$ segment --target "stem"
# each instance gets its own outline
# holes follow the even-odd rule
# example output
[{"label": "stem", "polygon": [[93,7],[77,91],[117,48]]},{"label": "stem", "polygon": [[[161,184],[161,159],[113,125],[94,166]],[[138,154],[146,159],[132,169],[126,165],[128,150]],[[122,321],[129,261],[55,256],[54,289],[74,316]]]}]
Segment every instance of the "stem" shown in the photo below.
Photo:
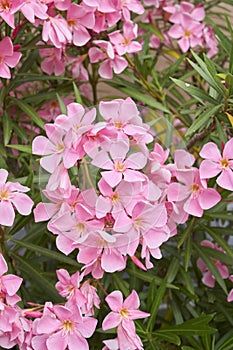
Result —
[{"label": "stem", "polygon": [[82,161],[82,163],[84,166],[84,168],[87,180],[89,184],[92,188],[95,188],[94,184],[93,184],[89,174],[89,172],[87,164],[85,157]]}]

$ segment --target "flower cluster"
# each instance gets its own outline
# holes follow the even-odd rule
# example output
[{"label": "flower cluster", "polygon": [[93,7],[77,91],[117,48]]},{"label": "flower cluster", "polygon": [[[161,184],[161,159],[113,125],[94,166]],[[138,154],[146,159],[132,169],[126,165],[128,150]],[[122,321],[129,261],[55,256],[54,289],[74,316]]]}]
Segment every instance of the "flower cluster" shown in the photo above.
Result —
[{"label": "flower cluster", "polygon": [[[68,272],[64,269],[57,270],[58,281],[56,287],[60,295],[66,299],[66,303],[53,305],[51,302],[46,302],[44,306],[30,303],[33,307],[29,309],[22,309],[16,304],[22,299],[16,294],[23,280],[19,277],[6,273],[8,269],[4,257],[0,253],[0,313],[1,317],[0,322],[0,345],[4,348],[10,348],[17,344],[20,349],[42,350],[40,349],[53,350],[71,350],[79,348],[89,350],[87,339],[93,335],[98,322],[94,317],[94,307],[99,308],[100,300],[97,294],[95,287],[91,285],[89,280],[83,281],[83,275],[80,275],[78,271],[70,276]],[[117,331],[118,335],[116,339],[104,341],[104,349],[112,349],[112,345],[117,349],[143,349],[140,338],[137,336],[133,320],[150,316],[151,314],[138,310],[140,302],[137,293],[133,290],[123,303],[121,291],[114,291],[106,297],[106,301],[112,310],[105,318],[102,326],[104,330],[117,327]]]},{"label": "flower cluster", "polygon": [[[204,211],[213,207],[222,199],[216,188],[209,188],[206,179],[198,168],[194,166],[195,157],[184,150],[176,150],[174,154],[174,163],[168,162],[169,150],[163,150],[162,146],[156,142],[151,152],[147,145],[152,142],[153,137],[147,125],[143,123],[136,105],[129,97],[125,101],[120,99],[100,103],[99,110],[103,120],[94,124],[97,109],[85,110],[79,103],[72,103],[67,106],[67,115],[63,114],[56,116],[54,123],[45,124],[46,136],[37,136],[32,143],[33,153],[43,156],[40,161],[41,167],[51,174],[46,188],[43,192],[50,202],[38,204],[34,211],[36,222],[48,220],[48,229],[57,236],[56,243],[59,250],[68,255],[78,247],[77,261],[84,264],[84,275],[91,273],[96,278],[101,278],[104,272],[112,272],[124,270],[129,256],[141,268],[150,268],[154,266],[150,260],[151,256],[157,259],[161,258],[160,246],[177,232],[177,225],[185,223],[190,215],[202,217]],[[82,189],[73,184],[68,170],[75,166],[83,167],[91,187]],[[226,146],[224,155],[226,163],[228,144],[232,143],[232,138]],[[96,191],[91,178],[92,171],[95,175]],[[138,258],[138,253],[145,262],[145,267]]]},{"label": "flower cluster", "polygon": [[186,1],[183,1],[178,4],[169,3],[168,6],[163,7],[164,10],[170,14],[169,21],[173,24],[169,30],[168,34],[171,38],[178,39],[178,44],[183,52],[187,52],[191,48],[193,48],[199,45],[201,47],[203,46],[208,48],[207,56],[210,57],[217,53],[218,49],[217,47],[218,43],[214,36],[214,33],[212,27],[206,25],[203,21],[205,17],[205,12],[203,7],[200,3],[196,6]]},{"label": "flower cluster", "polygon": [[[113,73],[120,74],[129,64],[124,54],[132,55],[142,50],[142,45],[138,40],[139,34],[144,34],[143,30],[138,31],[137,20],[152,24],[161,34],[157,36],[152,34],[150,40],[150,48],[157,48],[162,44],[172,48],[171,38],[178,39],[178,44],[183,52],[187,52],[191,48],[198,46],[208,50],[207,54],[209,58],[217,52],[217,44],[212,27],[206,25],[203,21],[205,17],[204,8],[200,5],[195,6],[182,0],[178,5],[172,1],[159,0],[142,2],[138,0],[122,1],[95,1],[83,0],[79,4],[67,0],[63,1],[54,0],[42,2],[37,0],[23,1],[1,0],[0,16],[13,31],[11,37],[7,36],[0,42],[0,76],[4,78],[12,78],[9,68],[14,68],[18,63],[22,55],[18,50],[22,44],[13,45],[14,40],[17,40],[18,33],[22,30],[27,22],[33,27],[40,28],[42,41],[37,42],[45,47],[40,49],[40,55],[42,59],[41,70],[48,74],[62,75],[66,68],[71,71],[72,77],[82,82],[88,81],[87,65],[83,65],[84,60],[94,63],[99,63],[99,75],[106,79],[112,79]],[[15,13],[19,15],[22,20],[16,21]],[[138,20],[136,15],[143,15],[143,19]],[[158,24],[162,21],[164,26],[160,29]],[[82,48],[78,52],[73,48]],[[160,37],[164,38],[163,43]]]}]

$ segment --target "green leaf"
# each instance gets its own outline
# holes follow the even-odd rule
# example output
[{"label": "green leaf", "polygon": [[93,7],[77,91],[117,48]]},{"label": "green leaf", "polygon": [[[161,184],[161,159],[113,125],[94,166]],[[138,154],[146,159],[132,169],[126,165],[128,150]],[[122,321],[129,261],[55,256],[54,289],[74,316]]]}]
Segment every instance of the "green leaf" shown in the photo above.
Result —
[{"label": "green leaf", "polygon": [[26,153],[32,154],[32,147],[28,145],[6,145],[6,147],[7,147],[18,150],[19,151]]},{"label": "green leaf", "polygon": [[185,253],[184,262],[184,268],[187,273],[188,269],[189,266],[192,253],[192,237],[193,236],[189,235],[186,242],[185,250],[184,255]]},{"label": "green leaf", "polygon": [[206,109],[201,115],[196,118],[191,126],[186,133],[186,135],[184,136],[188,137],[194,133],[201,130],[206,123],[210,121],[208,120],[215,115],[219,110],[222,106],[222,104],[216,106],[212,106]]},{"label": "green leaf", "polygon": [[226,239],[223,239],[221,235],[217,234],[214,230],[209,227],[202,225],[201,226],[202,228],[210,234],[215,241],[216,242],[222,247],[232,260],[232,263],[230,264],[233,264],[233,251],[232,249],[225,240]]},{"label": "green leaf", "polygon": [[218,220],[219,219],[230,221],[233,221],[233,215],[231,213],[227,214],[226,212],[217,212],[213,213],[205,213],[205,215],[208,219],[208,217],[211,218]]},{"label": "green leaf", "polygon": [[167,282],[167,278],[164,278],[162,282],[156,293],[155,297],[154,302],[150,311],[150,315],[147,327],[148,332],[149,331],[154,329],[154,326],[157,313],[160,305],[162,301],[166,290]]},{"label": "green leaf", "polygon": [[219,346],[217,346],[216,350],[232,350],[233,338],[233,330],[232,332],[231,330],[230,335],[228,335],[226,339],[222,342],[221,341],[221,340],[218,342]]},{"label": "green leaf", "polygon": [[44,256],[46,256],[52,259],[62,262],[62,263],[74,266],[78,269],[79,265],[76,260],[74,260],[66,256],[65,255],[46,248],[21,240],[10,238],[10,240],[18,245],[28,249],[28,250],[36,252]]},{"label": "green leaf", "polygon": [[12,122],[10,117],[6,111],[4,111],[3,114],[3,131],[4,145],[7,145],[9,142],[11,137],[12,131]]},{"label": "green leaf", "polygon": [[210,271],[215,278],[218,284],[219,284],[226,294],[227,295],[228,293],[226,287],[225,282],[222,278],[219,271],[214,263],[209,256],[207,256],[201,246],[193,242],[193,246],[201,258],[207,266]]},{"label": "green leaf", "polygon": [[118,274],[114,273],[113,276],[114,281],[117,288],[123,293],[126,298],[130,293],[128,286],[125,280],[121,279]]},{"label": "green leaf", "polygon": [[10,99],[24,112],[34,121],[36,125],[38,125],[43,131],[44,129],[44,123],[40,117],[37,113],[31,106],[26,103],[21,99],[17,99],[12,97]]},{"label": "green leaf", "polygon": [[58,294],[58,293],[53,285],[50,281],[41,274],[41,271],[36,270],[30,263],[23,258],[12,252],[10,252],[10,255],[14,257],[13,258],[19,262],[20,266],[20,268],[26,272],[31,277],[33,281],[36,281],[37,285],[40,286],[42,291],[46,291],[47,292],[49,297],[55,302],[59,302],[63,300]]},{"label": "green leaf", "polygon": [[216,100],[206,93],[205,91],[193,86],[190,84],[178,79],[171,78],[172,81],[178,86],[188,93],[191,97],[195,97],[203,106],[204,104],[205,106],[206,102],[210,102],[212,105],[216,105]]},{"label": "green leaf", "polygon": [[153,25],[149,23],[145,23],[139,22],[139,27],[140,27],[146,30],[146,32],[150,32],[157,36],[160,40],[164,40],[164,38],[160,31]]},{"label": "green leaf", "polygon": [[[128,272],[135,275],[138,278],[145,282],[150,282],[154,281],[155,284],[160,285],[162,284],[163,279],[156,276],[150,274],[149,271],[147,272],[137,270],[133,271],[132,269],[128,269]],[[172,284],[168,283],[167,284],[167,288],[169,288],[179,290],[179,287],[176,286]]]},{"label": "green leaf", "polygon": [[59,95],[60,94],[56,93],[57,98],[61,112],[61,113],[66,115],[67,111],[66,107],[63,101]]},{"label": "green leaf", "polygon": [[160,339],[169,343],[175,344],[179,346],[181,343],[181,341],[178,335],[166,333],[160,333],[157,331],[155,332],[153,332],[153,336],[154,336],[159,339]]},{"label": "green leaf", "polygon": [[212,334],[216,332],[216,329],[212,328],[208,324],[211,320],[213,317],[213,315],[201,315],[200,317],[186,321],[184,323],[166,328],[164,328],[160,329],[155,332],[152,333],[155,334],[175,334],[179,336],[188,336],[199,335]]},{"label": "green leaf", "polygon": [[76,102],[82,105],[83,105],[83,102],[77,86],[74,81],[73,83],[73,87],[75,96]]},{"label": "green leaf", "polygon": [[[190,64],[203,78],[213,89],[221,95],[224,96],[224,87],[222,83],[221,82],[220,78],[217,77],[216,72],[213,72],[213,67],[210,66],[212,65],[206,56],[206,62],[204,62],[193,50],[192,53],[193,56],[196,60],[198,62],[199,66],[193,62],[191,60],[187,59]],[[212,76],[211,73],[209,71],[212,68]],[[207,61],[209,64],[208,68],[207,66]],[[214,79],[214,75],[215,73],[215,77]]]}]

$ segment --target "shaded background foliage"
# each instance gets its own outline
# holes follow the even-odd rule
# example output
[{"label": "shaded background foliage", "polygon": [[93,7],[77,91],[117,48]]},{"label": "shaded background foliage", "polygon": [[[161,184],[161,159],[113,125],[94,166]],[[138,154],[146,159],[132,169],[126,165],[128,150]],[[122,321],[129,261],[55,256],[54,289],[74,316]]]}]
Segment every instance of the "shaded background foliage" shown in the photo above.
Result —
[{"label": "shaded background foliage", "polygon": [[[111,80],[100,78],[97,73],[98,64],[88,65],[88,61],[84,62],[89,74],[89,81],[92,91],[90,99],[79,92],[82,83],[74,82],[69,71],[58,77],[41,74],[40,65],[41,58],[36,44],[41,35],[40,28],[35,28],[32,34],[30,25],[19,32],[18,43],[24,42],[21,48],[23,55],[21,67],[9,82],[2,86],[0,94],[0,103],[2,110],[1,124],[0,167],[10,169],[12,181],[17,181],[31,188],[31,195],[36,205],[41,199],[42,174],[40,174],[38,158],[31,154],[31,142],[35,135],[44,132],[44,121],[40,115],[40,110],[57,107],[58,114],[64,110],[63,100],[68,97],[89,106],[97,105],[100,99],[116,98],[120,96],[130,96],[145,109],[144,118],[151,126],[162,144],[174,151],[174,143],[188,149],[196,158],[196,164],[200,163],[199,152],[202,146],[209,141],[215,142],[219,147],[233,135],[233,31],[229,12],[232,8],[232,1],[199,1],[207,9],[207,20],[213,27],[219,42],[219,52],[213,59],[209,59],[201,52],[189,52],[182,54],[176,49],[169,52],[163,49],[163,43],[157,51],[150,51],[148,37],[153,33],[160,34],[151,26],[147,26],[142,53],[127,58],[130,68],[122,74]],[[233,305],[227,302],[227,294],[232,287],[229,281],[225,282],[221,277],[213,262],[213,258],[224,262],[232,273],[233,260],[232,241],[232,194],[222,189],[222,201],[212,209],[205,212],[202,218],[190,218],[186,224],[178,226],[178,234],[172,238],[162,246],[163,257],[160,261],[152,258],[155,268],[146,272],[139,269],[129,260],[126,271],[110,274],[106,273],[101,281],[94,281],[102,301],[104,300],[104,289],[110,291],[119,289],[126,297],[133,288],[139,293],[142,310],[150,312],[151,316],[147,323],[136,321],[137,332],[144,344],[145,349],[220,350],[229,350],[233,348]],[[19,275],[25,279],[21,289],[22,305],[30,301],[41,303],[50,300],[58,303],[62,301],[55,288],[56,278],[55,269],[64,268],[73,273],[81,267],[76,260],[75,253],[65,256],[57,250],[54,236],[47,230],[46,223],[35,223],[32,215],[25,217],[18,215],[13,226],[6,232],[1,232],[1,244],[3,252],[9,263],[9,272]],[[201,282],[202,276],[196,264],[199,257],[203,259],[216,280],[216,288],[210,289]],[[90,341],[90,349],[101,349],[103,339],[115,332],[103,332],[100,327]],[[200,245],[201,241],[207,237],[224,249],[224,253]],[[102,302],[100,310],[96,311],[96,316],[101,322],[107,313],[106,305]],[[21,97],[21,90],[27,82],[28,92]],[[84,47],[79,52],[85,55],[88,50]],[[70,51],[75,55],[75,49],[70,46]],[[215,25],[217,17],[220,22]]]}]

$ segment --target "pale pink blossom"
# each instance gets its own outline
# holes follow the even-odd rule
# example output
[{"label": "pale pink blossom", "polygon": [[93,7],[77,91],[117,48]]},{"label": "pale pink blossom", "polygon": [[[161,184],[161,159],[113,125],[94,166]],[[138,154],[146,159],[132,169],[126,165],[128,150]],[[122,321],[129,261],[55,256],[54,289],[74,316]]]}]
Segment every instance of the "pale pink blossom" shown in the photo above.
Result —
[{"label": "pale pink blossom", "polygon": [[101,172],[101,175],[110,186],[115,187],[121,182],[122,178],[128,182],[141,181],[145,181],[145,176],[141,172],[137,171],[141,169],[146,165],[147,159],[143,153],[139,152],[131,154],[127,158],[126,156],[129,150],[129,147],[126,142],[122,141],[117,142],[112,144],[109,151],[109,155],[104,149],[97,154],[92,162],[92,164],[102,169],[109,170]]},{"label": "pale pink blossom", "polygon": [[173,38],[178,39],[178,44],[183,52],[188,52],[189,48],[193,48],[198,45],[202,46],[203,40],[203,34],[204,24],[196,21],[190,18],[185,18],[185,20],[182,16],[180,24],[175,24],[169,29],[168,34],[169,36]]},{"label": "pale pink blossom", "polygon": [[123,301],[123,297],[121,291],[114,291],[106,297],[106,301],[112,311],[107,315],[103,321],[102,326],[103,330],[111,329],[117,327],[117,337],[119,345],[119,349],[143,349],[143,347],[140,338],[137,336],[135,326],[133,321],[136,319],[149,317],[150,314],[139,310],[140,301],[138,295],[134,289],[129,296]]},{"label": "pale pink blossom", "polygon": [[144,13],[145,10],[143,6],[139,0],[120,0],[119,3],[119,8],[121,8],[122,12],[123,18],[125,21],[129,21],[131,16],[130,17],[130,12],[132,12],[140,15]]},{"label": "pale pink blossom", "polygon": [[8,305],[14,306],[15,304],[21,300],[21,298],[16,294],[22,283],[23,279],[15,275],[11,274],[5,274],[8,270],[7,264],[2,254],[0,254],[0,310],[4,310],[4,302]]},{"label": "pale pink blossom", "polygon": [[[204,261],[200,258],[197,261],[197,265],[203,275],[202,282],[207,286],[211,288],[214,288],[215,284],[215,278],[209,270],[207,266]],[[220,261],[215,259],[212,259],[222,278],[225,279],[229,277],[229,274],[228,269],[226,265]],[[211,248],[219,251],[224,252],[224,250],[211,242],[207,240],[205,240],[201,242],[202,246]]]},{"label": "pale pink blossom", "polygon": [[[91,337],[95,330],[97,324],[97,320],[93,318],[89,317],[82,317],[77,306],[73,305],[68,307],[66,303],[66,306],[56,305],[50,308],[50,313],[43,315],[41,319],[40,318],[36,324],[36,331],[37,335],[32,339],[32,344],[34,349],[37,350],[45,349],[50,350],[63,350],[67,349],[72,350],[79,348],[84,350],[88,350],[89,346],[86,338]],[[45,347],[41,347],[45,339]]]},{"label": "pale pink blossom", "polygon": [[93,9],[95,18],[95,24],[93,28],[94,31],[98,33],[107,29],[111,27],[117,23],[121,18],[121,13],[119,8],[118,10],[118,0],[83,0],[83,3],[88,6],[88,7]]},{"label": "pale pink blossom", "polygon": [[58,15],[54,17],[49,17],[43,22],[42,39],[46,42],[51,41],[56,48],[62,48],[62,46],[66,44],[72,40],[72,35],[67,23],[67,21],[60,15]]},{"label": "pale pink blossom", "polygon": [[[203,215],[203,211],[211,208],[217,204],[221,200],[221,196],[219,194],[215,189],[211,188],[207,188],[207,183],[205,179],[201,180],[200,177],[199,171],[196,167],[188,172],[182,175],[181,181],[185,184],[183,185],[176,182],[171,183],[168,188],[168,200],[172,202],[183,201],[183,208],[185,212],[194,216],[200,217]],[[179,175],[178,178],[179,181]]]},{"label": "pale pink blossom", "polygon": [[15,28],[14,21],[14,14],[20,9],[24,2],[23,0],[0,0],[0,16],[11,28]]},{"label": "pale pink blossom", "polygon": [[87,28],[89,29],[93,29],[95,23],[95,19],[93,11],[88,10],[88,8],[81,5],[79,5],[72,3],[69,7],[67,13],[67,21],[68,25],[71,29],[73,34],[73,38],[72,40],[75,46],[83,46],[90,40],[91,36],[88,31]]},{"label": "pale pink blossom", "polygon": [[150,143],[154,140],[150,132],[149,124],[148,126],[145,122],[144,124],[137,107],[135,103],[132,99],[128,97],[125,100],[121,99],[117,99],[110,101],[101,101],[99,107],[100,113],[107,123],[106,129],[112,133],[117,133],[117,139],[122,139],[126,141],[130,138],[136,141],[137,145]]},{"label": "pale pink blossom", "polygon": [[65,63],[63,55],[63,49],[61,48],[44,48],[46,49],[41,49],[39,50],[40,56],[46,58],[41,62],[41,67],[42,71],[50,75],[55,74],[55,76],[59,76],[63,74],[65,70]]},{"label": "pale pink blossom", "polygon": [[63,269],[58,269],[60,270],[56,270],[56,273],[59,281],[57,282],[55,286],[61,296],[66,298],[68,301],[68,305],[72,304],[76,305],[80,308],[85,302],[86,304],[86,299],[85,297],[80,290],[80,282],[82,281],[82,277],[78,271],[71,276],[70,275],[67,270]]},{"label": "pale pink blossom", "polygon": [[138,35],[138,25],[130,21],[128,21],[123,23],[123,34],[120,33],[120,31],[116,31],[109,34],[109,39],[113,46],[116,50],[117,54],[121,56],[127,53],[132,53],[140,51],[142,47],[140,43],[136,41],[133,40],[136,39]]},{"label": "pale pink blossom", "polygon": [[210,26],[206,26],[203,30],[203,36],[204,38],[205,46],[207,49],[207,57],[210,58],[215,55],[218,51],[218,42],[215,36],[215,34],[213,28]]},{"label": "pale pink blossom", "polygon": [[200,166],[200,174],[201,178],[208,179],[219,175],[216,181],[219,186],[228,190],[233,191],[233,157],[232,153],[233,147],[233,137],[225,145],[222,154],[222,156],[216,144],[212,142],[208,142],[208,143],[204,145],[200,152],[200,156],[204,159]]},{"label": "pale pink blossom", "polygon": [[122,57],[115,53],[113,47],[111,43],[103,40],[96,40],[92,42],[98,46],[99,47],[91,47],[88,52],[89,57],[91,63],[95,63],[100,62],[99,75],[104,78],[109,79],[113,78],[113,72],[116,74],[120,74],[126,68],[128,64],[126,60]]},{"label": "pale pink blossom", "polygon": [[32,148],[33,154],[44,155],[44,157],[40,159],[40,163],[43,168],[48,172],[53,173],[59,164],[63,161],[65,168],[69,168],[73,166],[77,160],[78,156],[73,152],[71,148],[72,144],[72,140],[64,129],[55,124],[46,124],[45,128],[48,138],[42,135],[38,136],[33,140],[32,144]]},{"label": "pale pink blossom", "polygon": [[23,186],[18,182],[6,182],[8,175],[8,171],[4,169],[0,169],[0,224],[6,226],[12,226],[14,222],[15,216],[15,208],[22,215],[30,215],[34,202],[23,192],[27,192],[31,189],[25,186]]},{"label": "pale pink blossom", "polygon": [[47,9],[48,11],[48,6],[44,3],[42,1],[36,0],[28,0],[24,2],[23,2],[22,6],[20,9],[20,10],[29,22],[34,23],[35,23],[35,17],[39,18],[40,19],[45,20],[48,18]]},{"label": "pale pink blossom", "polygon": [[15,52],[13,46],[11,39],[7,36],[1,40],[0,43],[0,77],[10,79],[11,75],[9,67],[14,68],[18,63],[22,55],[20,52]]},{"label": "pale pink blossom", "polygon": [[102,278],[104,271],[109,272],[122,271],[126,266],[126,251],[128,242],[128,238],[124,235],[120,235],[116,234],[112,235],[104,231],[99,230],[89,235],[81,244],[78,244],[79,252],[77,258],[78,262],[85,264],[85,275],[91,272],[94,278]]}]

